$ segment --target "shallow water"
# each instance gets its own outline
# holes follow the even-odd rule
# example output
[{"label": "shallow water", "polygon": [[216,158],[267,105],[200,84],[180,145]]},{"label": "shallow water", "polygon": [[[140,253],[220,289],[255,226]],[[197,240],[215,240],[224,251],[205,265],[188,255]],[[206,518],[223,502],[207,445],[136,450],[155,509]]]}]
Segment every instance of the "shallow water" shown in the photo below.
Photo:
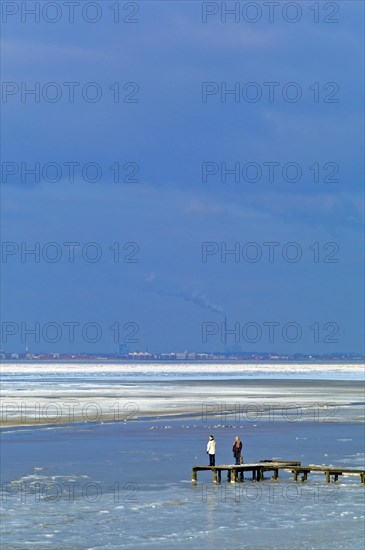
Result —
[{"label": "shallow water", "polygon": [[[116,422],[86,422],[63,425],[41,425],[33,427],[8,427],[2,431],[2,543],[6,549],[49,547],[58,549],[165,548],[214,550],[219,549],[278,549],[359,550],[363,548],[364,524],[364,487],[357,476],[341,477],[340,484],[324,484],[324,474],[310,474],[307,483],[294,483],[290,472],[281,471],[279,481],[275,482],[268,477],[261,483],[252,482],[249,476],[244,483],[232,484],[223,479],[221,485],[213,485],[211,472],[199,472],[197,486],[191,484],[191,467],[196,464],[206,464],[205,448],[209,433],[213,433],[217,442],[217,463],[232,463],[231,449],[235,434],[243,440],[245,462],[274,458],[300,461],[304,464],[327,464],[364,467],[364,427],[358,420],[362,406],[359,400],[359,385],[349,382],[326,388],[330,392],[337,388],[334,396],[350,414],[338,414],[328,417],[329,410],[320,409],[321,415],[303,414],[299,416],[290,409],[277,408],[274,415],[248,416],[228,408],[227,414],[203,415],[142,419],[133,418]],[[304,402],[304,396],[312,404],[322,395],[326,385],[318,380],[291,380],[280,384],[259,378],[243,385],[245,401],[265,395],[276,403],[291,401]],[[209,388],[214,396],[217,385],[221,385],[221,401],[230,402],[226,393],[235,381],[214,381],[210,384],[198,378],[188,381],[192,391]],[[48,399],[51,394],[49,380],[33,376],[32,383],[22,374],[21,384],[36,393],[47,386]],[[146,397],[158,387],[158,381],[133,380],[134,392],[145,387]],[[164,382],[160,389],[172,399],[184,386]],[[53,375],[54,392],[73,382],[63,374],[59,379]],[[7,380],[5,391],[12,391],[19,380]],[[87,375],[84,380],[77,379],[78,391],[90,383]],[[114,381],[106,379],[105,385],[113,385]],[[97,388],[99,380],[94,377],[93,383]]]}]

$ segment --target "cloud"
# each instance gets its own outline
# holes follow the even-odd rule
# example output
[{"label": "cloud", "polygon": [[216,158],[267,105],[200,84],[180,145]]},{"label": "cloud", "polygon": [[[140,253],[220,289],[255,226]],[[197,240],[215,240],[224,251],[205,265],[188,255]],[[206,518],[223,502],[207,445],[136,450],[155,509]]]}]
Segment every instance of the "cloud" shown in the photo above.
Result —
[{"label": "cloud", "polygon": [[101,61],[109,59],[109,55],[108,51],[93,47],[84,47],[76,45],[71,45],[64,43],[53,43],[49,41],[45,42],[30,40],[17,40],[5,39],[1,41],[1,47],[3,54],[3,58],[7,63],[12,64],[17,63],[26,64],[33,61],[38,63],[46,61],[72,61],[77,62],[82,60],[95,61]]},{"label": "cloud", "polygon": [[210,214],[221,213],[225,211],[225,208],[221,205],[212,203],[202,199],[194,198],[190,200],[190,201],[186,209],[187,213]]},{"label": "cloud", "polygon": [[283,33],[277,29],[270,29],[263,27],[260,29],[234,24],[223,24],[219,21],[207,24],[200,23],[193,25],[190,19],[185,17],[179,19],[179,24],[175,30],[175,34],[176,40],[180,40],[189,41],[190,45],[195,45],[201,48],[213,49],[219,51],[226,50],[239,49],[242,53],[242,48],[250,49],[254,50],[267,48],[274,45],[278,46],[284,37]]}]

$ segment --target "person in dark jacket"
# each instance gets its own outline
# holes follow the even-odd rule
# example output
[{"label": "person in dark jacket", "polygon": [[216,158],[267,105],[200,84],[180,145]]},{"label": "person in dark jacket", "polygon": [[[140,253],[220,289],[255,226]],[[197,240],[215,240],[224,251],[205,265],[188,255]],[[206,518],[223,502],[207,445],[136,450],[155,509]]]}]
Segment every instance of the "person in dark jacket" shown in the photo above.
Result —
[{"label": "person in dark jacket", "polygon": [[235,438],[234,444],[232,449],[233,455],[235,459],[235,464],[238,465],[241,463],[241,459],[242,443],[237,435]]}]

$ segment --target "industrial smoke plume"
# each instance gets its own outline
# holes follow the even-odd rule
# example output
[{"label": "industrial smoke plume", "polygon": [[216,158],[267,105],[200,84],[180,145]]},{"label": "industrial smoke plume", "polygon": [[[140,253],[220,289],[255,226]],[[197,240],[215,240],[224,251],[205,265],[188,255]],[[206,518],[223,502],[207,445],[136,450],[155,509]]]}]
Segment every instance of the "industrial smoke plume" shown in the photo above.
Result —
[{"label": "industrial smoke plume", "polygon": [[164,296],[172,296],[177,297],[189,302],[216,313],[224,315],[223,309],[218,305],[210,302],[210,301],[205,294],[198,291],[190,291],[169,283],[158,281],[154,273],[149,274],[145,279],[146,285],[146,290],[148,290]]}]

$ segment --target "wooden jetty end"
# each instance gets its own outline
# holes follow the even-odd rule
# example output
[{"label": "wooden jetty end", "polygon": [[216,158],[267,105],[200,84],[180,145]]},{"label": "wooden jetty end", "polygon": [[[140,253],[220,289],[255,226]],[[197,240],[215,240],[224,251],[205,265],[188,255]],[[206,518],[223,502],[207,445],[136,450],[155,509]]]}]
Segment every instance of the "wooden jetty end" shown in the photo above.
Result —
[{"label": "wooden jetty end", "polygon": [[234,483],[239,480],[243,482],[245,472],[252,472],[252,480],[257,481],[263,481],[265,472],[273,472],[272,480],[278,480],[280,469],[292,472],[294,481],[298,481],[298,475],[302,474],[301,481],[303,482],[307,481],[308,473],[315,472],[321,472],[325,473],[325,479],[328,484],[333,476],[333,481],[337,482],[340,475],[347,474],[359,475],[361,484],[365,484],[365,470],[352,468],[340,468],[329,466],[302,466],[299,461],[284,461],[264,460],[257,463],[236,465],[198,466],[192,467],[192,482],[197,483],[197,471],[211,470],[213,473],[213,482],[220,483],[221,481],[222,472],[227,471],[227,480]]},{"label": "wooden jetty end", "polygon": [[352,468],[341,468],[329,466],[297,466],[290,469],[294,477],[294,481],[298,481],[298,475],[302,474],[301,481],[303,482],[307,481],[308,473],[315,472],[323,472],[325,476],[326,483],[330,483],[332,477],[334,482],[338,482],[339,476],[346,474],[359,475],[361,484],[365,484],[365,470]]},{"label": "wooden jetty end", "polygon": [[209,470],[213,471],[213,482],[221,482],[221,474],[223,471],[227,471],[228,481],[235,482],[238,480],[238,476],[243,481],[245,472],[252,472],[252,480],[260,481],[264,479],[264,471],[273,471],[273,479],[277,479],[278,475],[279,469],[287,469],[293,467],[297,467],[301,465],[301,463],[297,461],[262,461],[258,463],[235,465],[200,466],[194,466],[192,469],[192,481],[197,483],[197,472],[200,471]]}]

